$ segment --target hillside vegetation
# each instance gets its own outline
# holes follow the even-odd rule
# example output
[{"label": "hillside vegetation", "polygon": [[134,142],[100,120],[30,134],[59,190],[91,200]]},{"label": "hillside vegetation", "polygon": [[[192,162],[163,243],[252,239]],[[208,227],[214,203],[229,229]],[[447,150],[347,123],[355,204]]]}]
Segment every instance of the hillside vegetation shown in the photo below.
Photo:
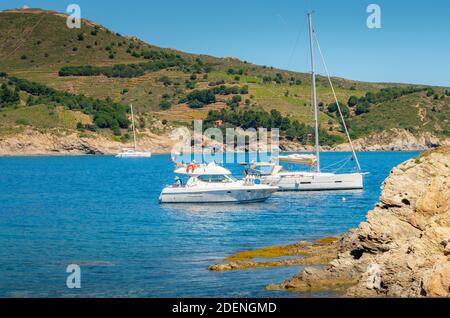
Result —
[{"label": "hillside vegetation", "polygon": [[[205,119],[210,127],[217,120],[225,121],[226,126],[256,127],[263,125],[280,128],[285,137],[304,143],[310,143],[312,116],[310,75],[256,65],[233,58],[217,58],[209,56],[189,54],[175,50],[156,47],[133,37],[126,37],[93,22],[83,20],[81,29],[69,29],[66,25],[66,16],[59,13],[34,9],[25,9],[0,12],[0,111],[1,133],[16,131],[25,125],[42,129],[58,127],[66,129],[88,130],[98,133],[114,135],[124,141],[128,139],[128,104],[132,103],[137,110],[140,129],[155,130],[153,123],[158,121],[165,125],[190,125],[193,119]],[[400,84],[368,83],[333,78],[336,92],[353,137],[359,137],[393,128],[403,128],[415,133],[430,132],[438,136],[449,137],[449,118],[450,93],[448,88]],[[343,132],[327,79],[318,76],[319,119],[324,142],[331,144],[343,142]]]}]

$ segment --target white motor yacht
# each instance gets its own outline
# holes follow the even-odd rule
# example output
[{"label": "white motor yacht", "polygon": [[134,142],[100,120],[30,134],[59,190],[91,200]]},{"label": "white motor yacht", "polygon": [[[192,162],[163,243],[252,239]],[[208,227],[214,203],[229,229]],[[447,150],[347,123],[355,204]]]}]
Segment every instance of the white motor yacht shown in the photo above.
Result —
[{"label": "white motor yacht", "polygon": [[274,192],[278,190],[278,187],[264,184],[260,184],[260,180],[250,175],[243,180],[239,180],[233,177],[230,171],[225,168],[214,163],[210,163],[206,165],[191,164],[178,167],[174,172],[179,175],[187,175],[189,178],[185,185],[178,183],[174,185],[165,187],[162,191],[159,198],[160,203],[241,203],[262,202],[268,199]]}]

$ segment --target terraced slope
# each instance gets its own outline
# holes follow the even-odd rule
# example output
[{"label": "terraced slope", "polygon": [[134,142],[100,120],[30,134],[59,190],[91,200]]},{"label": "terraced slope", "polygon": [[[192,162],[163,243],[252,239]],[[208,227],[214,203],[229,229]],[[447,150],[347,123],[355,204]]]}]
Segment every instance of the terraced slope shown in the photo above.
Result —
[{"label": "terraced slope", "polygon": [[[190,124],[192,120],[206,118],[210,111],[225,108],[234,111],[270,111],[274,109],[290,120],[291,124],[312,125],[312,117],[309,75],[257,65],[233,58],[217,58],[209,56],[188,54],[175,50],[156,47],[133,37],[126,37],[93,22],[84,20],[81,29],[69,29],[66,25],[66,16],[60,13],[36,9],[0,11],[0,71],[8,74],[0,80],[11,92],[16,88],[8,81],[12,77],[39,83],[60,92],[106,100],[123,105],[133,103],[138,112],[141,130],[160,131],[162,125],[173,125]],[[430,88],[400,84],[367,83],[334,78],[338,98],[344,106],[353,137],[361,137],[395,128],[403,128],[415,134],[426,132],[445,138],[449,136],[449,117],[450,93],[448,88],[436,87]],[[0,103],[0,134],[18,131],[24,125],[41,129],[59,128],[74,129],[95,123],[95,115],[70,108],[53,100],[50,105],[31,105],[27,102],[30,93],[19,91],[20,101]],[[333,100],[326,78],[318,76],[318,85],[321,129],[331,136],[343,136],[342,129],[331,104]],[[215,94],[214,99],[206,102],[197,99],[189,100],[190,93],[198,91],[203,92],[222,86],[239,87],[239,93]],[[96,127],[95,133],[111,134],[110,128]],[[359,104],[345,107],[351,95]],[[411,90],[404,94],[391,94],[391,90]],[[127,128],[122,125],[117,136],[127,134]],[[333,138],[334,142],[340,142],[342,138]]]}]

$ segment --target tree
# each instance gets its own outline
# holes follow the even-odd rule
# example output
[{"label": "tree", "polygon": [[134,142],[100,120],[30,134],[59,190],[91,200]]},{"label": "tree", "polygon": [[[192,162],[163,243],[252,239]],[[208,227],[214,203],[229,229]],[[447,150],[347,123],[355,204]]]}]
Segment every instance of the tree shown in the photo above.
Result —
[{"label": "tree", "polygon": [[1,86],[0,93],[0,107],[17,104],[20,100],[19,94],[17,89],[13,91],[8,88],[6,84],[2,84]]},{"label": "tree", "polygon": [[349,107],[353,107],[357,105],[358,101],[358,98],[355,96],[350,96],[348,100],[347,104]]},{"label": "tree", "polygon": [[243,95],[245,95],[249,93],[249,90],[248,85],[244,85],[243,88],[242,86],[239,93]]},{"label": "tree", "polygon": [[117,122],[113,123],[113,124],[111,128],[113,130],[113,134],[116,136],[120,136],[121,135],[121,131],[119,126]]},{"label": "tree", "polygon": [[334,103],[329,104],[327,108],[327,111],[330,113],[335,113],[337,110],[337,106],[336,102],[332,102]]},{"label": "tree", "polygon": [[365,101],[361,103],[358,103],[356,107],[355,114],[358,115],[369,112],[369,107],[370,109],[369,103],[366,101]]},{"label": "tree", "polygon": [[197,100],[194,100],[190,102],[189,101],[188,106],[193,109],[199,108],[202,108],[204,105],[205,104]]}]

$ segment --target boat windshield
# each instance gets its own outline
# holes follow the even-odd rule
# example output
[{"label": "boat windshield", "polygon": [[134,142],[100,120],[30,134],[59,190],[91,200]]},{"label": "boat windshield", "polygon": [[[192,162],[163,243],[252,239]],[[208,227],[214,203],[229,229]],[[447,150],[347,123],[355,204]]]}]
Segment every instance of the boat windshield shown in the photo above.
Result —
[{"label": "boat windshield", "polygon": [[230,175],[201,175],[197,177],[200,181],[204,182],[213,183],[228,183],[235,182],[238,180],[237,179]]}]

